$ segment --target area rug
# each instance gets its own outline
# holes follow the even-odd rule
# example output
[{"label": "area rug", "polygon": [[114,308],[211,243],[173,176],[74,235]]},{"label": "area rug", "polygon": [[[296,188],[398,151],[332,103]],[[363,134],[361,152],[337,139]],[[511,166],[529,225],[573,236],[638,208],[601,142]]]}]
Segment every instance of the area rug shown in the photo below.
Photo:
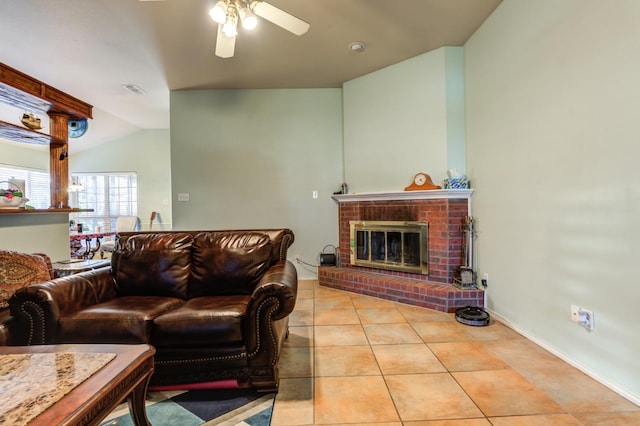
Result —
[{"label": "area rug", "polygon": [[[213,390],[161,391],[148,392],[146,406],[148,420],[155,426],[201,426],[219,425],[228,426],[269,426],[274,402],[275,394],[261,394],[250,391],[238,389],[217,389]],[[121,405],[115,410],[102,422],[100,426],[134,426],[126,403]]]}]

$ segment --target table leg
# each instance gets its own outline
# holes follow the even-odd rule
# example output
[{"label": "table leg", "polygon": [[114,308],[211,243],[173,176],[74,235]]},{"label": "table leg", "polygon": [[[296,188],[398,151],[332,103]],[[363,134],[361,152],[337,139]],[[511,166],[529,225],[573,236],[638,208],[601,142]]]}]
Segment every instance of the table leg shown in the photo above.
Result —
[{"label": "table leg", "polygon": [[96,237],[96,245],[94,249],[93,250],[92,255],[92,259],[95,255],[95,253],[99,251],[101,244],[101,237]]},{"label": "table leg", "polygon": [[135,426],[152,426],[147,417],[145,405],[148,384],[151,376],[150,372],[144,379],[139,382],[127,397],[128,407]]},{"label": "table leg", "polygon": [[87,238],[85,239],[86,249],[85,258],[89,260],[94,258],[96,253],[99,249],[101,245],[101,237],[97,236],[94,238],[96,239],[96,243],[95,247],[91,245],[91,238]]},{"label": "table leg", "polygon": [[91,242],[90,238],[85,238],[85,245],[86,249],[85,254],[85,259],[91,259],[93,256],[91,249]]}]

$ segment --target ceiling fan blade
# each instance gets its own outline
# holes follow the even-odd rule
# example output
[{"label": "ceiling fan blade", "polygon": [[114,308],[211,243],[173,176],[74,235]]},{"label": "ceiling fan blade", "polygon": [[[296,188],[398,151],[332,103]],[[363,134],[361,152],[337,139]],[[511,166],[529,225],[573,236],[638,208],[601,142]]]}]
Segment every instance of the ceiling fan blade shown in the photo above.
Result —
[{"label": "ceiling fan blade", "polygon": [[256,1],[250,6],[255,14],[297,35],[301,35],[307,32],[310,26],[308,23],[270,4],[263,1]]},{"label": "ceiling fan blade", "polygon": [[236,36],[229,37],[223,33],[222,29],[222,25],[219,24],[218,27],[216,44],[215,55],[224,58],[229,58],[234,56]]}]

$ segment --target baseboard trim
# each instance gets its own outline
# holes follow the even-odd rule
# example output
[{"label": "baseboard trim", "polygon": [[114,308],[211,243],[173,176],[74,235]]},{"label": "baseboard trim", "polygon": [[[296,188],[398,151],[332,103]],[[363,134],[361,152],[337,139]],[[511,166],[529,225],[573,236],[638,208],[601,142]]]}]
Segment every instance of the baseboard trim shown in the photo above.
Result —
[{"label": "baseboard trim", "polygon": [[640,396],[633,393],[618,384],[607,379],[586,366],[565,354],[529,333],[525,330],[510,321],[492,310],[485,308],[494,318],[499,320],[503,324],[520,334],[532,342],[548,351],[592,378],[601,384],[605,386],[636,405],[640,406]]}]

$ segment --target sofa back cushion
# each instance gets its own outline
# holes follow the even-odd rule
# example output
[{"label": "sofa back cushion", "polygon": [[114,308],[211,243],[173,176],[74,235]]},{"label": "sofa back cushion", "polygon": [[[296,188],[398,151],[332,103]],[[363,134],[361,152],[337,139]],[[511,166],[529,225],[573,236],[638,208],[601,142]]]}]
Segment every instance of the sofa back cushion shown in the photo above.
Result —
[{"label": "sofa back cushion", "polygon": [[15,291],[25,286],[38,283],[52,279],[51,272],[49,266],[48,259],[40,255],[23,253],[15,251],[0,250],[0,309],[8,308],[8,301]]},{"label": "sofa back cushion", "polygon": [[171,233],[157,233],[150,232],[117,236],[115,251],[112,256],[112,271],[120,296],[157,296],[178,297],[186,300],[189,278],[191,271],[191,249],[193,242],[193,236],[188,233],[175,232]]},{"label": "sofa back cushion", "polygon": [[207,231],[195,234],[192,249],[192,262],[191,279],[189,285],[189,297],[237,294],[251,294],[261,277],[272,263],[272,242],[268,235],[259,232],[243,231]]}]

